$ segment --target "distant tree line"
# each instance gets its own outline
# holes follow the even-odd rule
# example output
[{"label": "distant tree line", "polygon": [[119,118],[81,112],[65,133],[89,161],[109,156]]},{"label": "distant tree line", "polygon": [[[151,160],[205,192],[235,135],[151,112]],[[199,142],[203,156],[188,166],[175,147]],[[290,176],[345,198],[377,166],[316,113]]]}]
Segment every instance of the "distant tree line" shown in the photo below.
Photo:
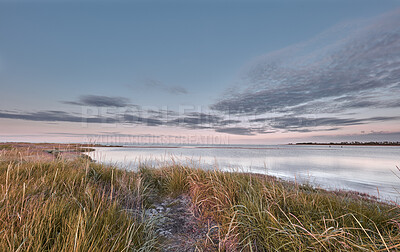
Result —
[{"label": "distant tree line", "polygon": [[387,146],[400,146],[400,142],[399,141],[395,142],[388,141],[378,142],[379,141],[363,142],[354,141],[352,142],[334,142],[326,143],[308,142],[296,143],[296,145],[375,145],[375,146],[377,145],[382,146],[380,145]]}]

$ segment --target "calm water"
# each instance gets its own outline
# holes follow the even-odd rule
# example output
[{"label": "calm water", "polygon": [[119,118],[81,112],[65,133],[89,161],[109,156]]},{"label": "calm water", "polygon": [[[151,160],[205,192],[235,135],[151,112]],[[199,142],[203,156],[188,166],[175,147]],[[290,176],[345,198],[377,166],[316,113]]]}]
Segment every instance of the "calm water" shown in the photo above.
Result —
[{"label": "calm water", "polygon": [[116,163],[125,168],[135,170],[140,162],[155,166],[160,166],[174,161],[206,169],[217,168],[224,170],[233,170],[269,174],[288,180],[307,181],[326,189],[345,189],[368,193],[385,199],[398,201],[400,195],[400,171],[396,170],[396,165],[400,167],[400,147],[366,146],[331,146],[301,146],[280,145],[276,146],[228,146],[217,148],[182,147],[176,148],[135,148],[130,147],[112,148],[97,148],[95,152],[89,153],[90,156],[98,161],[109,163]]}]

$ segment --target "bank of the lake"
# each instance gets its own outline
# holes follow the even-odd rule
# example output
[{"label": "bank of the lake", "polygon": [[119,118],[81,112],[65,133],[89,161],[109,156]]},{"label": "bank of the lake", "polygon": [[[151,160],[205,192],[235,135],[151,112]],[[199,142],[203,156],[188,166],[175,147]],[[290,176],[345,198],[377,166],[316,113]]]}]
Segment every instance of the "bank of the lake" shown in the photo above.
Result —
[{"label": "bank of the lake", "polygon": [[96,148],[95,152],[88,153],[93,159],[107,163],[114,163],[135,171],[142,162],[149,166],[160,167],[177,162],[188,166],[206,169],[219,169],[225,171],[236,171],[272,175],[286,180],[312,184],[316,186],[331,190],[352,190],[376,196],[386,200],[398,200],[400,188],[399,170],[395,167],[400,165],[400,146],[322,146],[272,145],[266,146],[244,145],[198,146],[162,146],[126,146],[122,148]]},{"label": "bank of the lake", "polygon": [[[167,251],[174,247],[178,251],[208,250],[245,251],[356,251],[360,250],[383,251],[395,250],[400,247],[400,207],[395,204],[379,202],[371,198],[349,192],[327,191],[309,185],[284,181],[272,176],[200,169],[178,164],[153,169],[142,165],[137,171],[129,171],[113,166],[93,162],[78,155],[73,158],[64,158],[60,155],[49,157],[49,153],[40,148],[34,150],[24,147],[0,147],[0,179],[1,183],[0,206],[0,250],[5,251],[155,251]],[[180,233],[178,229],[166,230],[162,227],[174,227],[178,225],[184,226],[185,233]],[[197,218],[187,219],[188,213],[192,213]]]}]

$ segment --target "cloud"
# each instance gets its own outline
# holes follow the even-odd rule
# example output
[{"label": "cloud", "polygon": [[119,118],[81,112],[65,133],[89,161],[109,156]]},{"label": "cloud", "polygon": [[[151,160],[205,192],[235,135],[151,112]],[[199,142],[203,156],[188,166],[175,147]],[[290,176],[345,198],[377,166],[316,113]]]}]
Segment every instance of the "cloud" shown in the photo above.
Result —
[{"label": "cloud", "polygon": [[170,117],[177,116],[178,114],[178,113],[172,110],[166,109],[162,109],[156,110],[152,109],[148,109],[146,112],[149,114],[156,115],[160,117]]},{"label": "cloud", "polygon": [[[95,123],[129,124],[151,126],[162,126],[162,125],[182,127],[192,129],[208,129],[213,128],[214,125],[227,125],[237,121],[231,120],[225,120],[221,117],[216,115],[195,112],[186,114],[180,116],[175,113],[171,113],[175,116],[166,116],[164,117],[157,113],[150,113],[144,117],[141,110],[133,111],[130,109],[123,110],[125,111],[118,110],[113,113],[99,113],[105,111],[99,110],[97,115],[93,112],[86,114],[76,114],[63,111],[55,111],[51,110],[47,111],[31,112],[15,112],[0,110],[0,118],[25,120],[32,121],[59,122],[72,122]],[[163,111],[167,113],[169,111]]]},{"label": "cloud", "polygon": [[[358,97],[358,101],[340,104],[340,111],[358,108],[371,108],[398,105],[395,101],[399,99],[388,91],[394,88],[398,88],[400,81],[400,9],[378,18],[354,24],[341,24],[304,43],[293,46],[271,53],[259,58],[252,63],[241,85],[234,89],[239,91],[232,92],[211,106],[212,109],[226,113],[241,114],[261,114],[280,111],[289,112],[300,112],[299,107],[310,110],[311,106],[318,104],[332,112],[337,112],[339,106],[328,103],[334,99],[345,96]],[[377,94],[388,93],[387,97],[381,98]],[[359,100],[367,96],[371,96],[369,100]]]},{"label": "cloud", "polygon": [[[281,116],[283,117],[260,118],[250,120],[251,123],[262,123],[262,127],[266,128],[279,129],[291,131],[303,132],[318,131],[329,131],[338,130],[344,126],[360,125],[369,123],[374,122],[382,122],[400,120],[400,116],[385,116],[365,118],[358,119],[354,118],[323,117],[319,118],[296,117],[294,116]],[[334,127],[332,128],[315,129],[318,127]]]},{"label": "cloud", "polygon": [[124,113],[118,112],[114,114],[106,113],[107,114],[90,115],[69,113],[64,111],[48,110],[49,111],[29,112],[20,112],[0,111],[0,118],[25,120],[32,121],[57,122],[87,123],[110,124],[136,125],[155,126],[172,126],[190,129],[212,129],[218,132],[239,135],[269,134],[279,132],[300,132],[323,131],[329,131],[338,130],[345,126],[368,124],[374,122],[383,122],[400,120],[400,116],[379,116],[364,118],[360,118],[318,117],[286,116],[278,116],[252,119],[247,122],[231,119],[227,120],[223,116],[212,114],[194,112],[172,118],[164,118],[157,116],[141,116],[139,111],[136,113],[129,110]]},{"label": "cloud", "polygon": [[62,111],[47,111],[14,113],[6,113],[0,110],[0,118],[26,120],[30,121],[63,122],[70,122],[93,123],[104,123],[113,124],[117,123],[130,124],[138,124],[150,126],[157,126],[163,124],[163,121],[159,120],[155,118],[149,118],[128,114],[110,114],[104,115],[90,116],[82,114],[80,115],[69,113]]},{"label": "cloud", "polygon": [[[400,116],[382,116],[357,119],[355,118],[323,117],[318,118],[295,116],[275,116],[277,117],[259,118],[253,119],[249,121],[246,127],[225,127],[221,128],[217,126],[214,127],[215,131],[225,133],[239,135],[272,134],[270,133],[285,132],[297,132],[302,133],[311,132],[334,131],[340,130],[343,127],[348,126],[361,125],[376,122],[383,122],[400,120]],[[238,124],[234,119],[232,124]]]},{"label": "cloud", "polygon": [[172,86],[170,87],[166,87],[166,91],[172,94],[186,94],[188,93],[186,89],[184,87],[178,86]]},{"label": "cloud", "polygon": [[62,101],[62,103],[66,104],[84,106],[106,107],[124,107],[131,106],[130,101],[128,98],[120,97],[100,96],[94,95],[84,95],[79,97],[78,101]]},{"label": "cloud", "polygon": [[316,118],[294,117],[280,117],[271,119],[271,124],[273,128],[283,129],[304,128],[312,127],[329,126],[341,126],[358,125],[366,123],[363,119],[346,119],[329,117],[323,118]]},{"label": "cloud", "polygon": [[217,132],[226,133],[237,135],[255,135],[250,128],[240,127],[234,127],[230,128],[222,128],[214,130]]},{"label": "cloud", "polygon": [[242,122],[241,120],[225,119],[225,116],[218,115],[211,113],[204,113],[194,112],[179,116],[167,122],[167,125],[172,126],[179,126],[188,128],[193,129],[216,129],[222,126],[236,125]]},{"label": "cloud", "polygon": [[177,95],[184,94],[188,94],[188,92],[184,87],[176,85],[177,86],[168,86],[157,80],[153,79],[148,79],[144,80],[144,85],[149,88],[156,89],[172,94]]},{"label": "cloud", "polygon": [[222,121],[223,118],[219,116],[210,114],[194,112],[180,117],[172,121],[171,123],[183,124],[188,125],[193,125],[210,124],[208,125],[216,124],[221,121]]},{"label": "cloud", "polygon": [[[168,137],[171,138],[184,138],[184,136],[166,135],[141,134],[125,134],[117,132],[109,132],[89,133],[78,133],[58,132],[53,132],[49,133],[44,133],[47,135],[62,136],[67,137],[78,137],[95,138],[93,139],[100,138],[110,138],[111,141],[113,137],[114,138],[121,138],[121,140],[127,140],[130,138],[136,138],[140,137],[140,138],[144,137],[156,139]],[[18,136],[20,135],[15,135]]]},{"label": "cloud", "polygon": [[[242,121],[236,120],[227,120],[221,116],[209,113],[192,112],[181,115],[175,112],[169,113],[170,111],[164,110],[159,113],[153,110],[148,113],[144,113],[140,110],[134,111],[128,108],[123,111],[121,110],[116,110],[115,113],[100,113],[105,111],[101,110],[96,111],[91,111],[86,114],[70,113],[63,111],[52,110],[35,112],[20,112],[0,110],[0,118],[34,121],[53,122],[91,123],[111,124],[132,125],[157,126],[169,126],[180,127],[188,129],[218,129],[218,132],[236,132],[231,134],[245,133],[244,129],[240,132],[238,128],[228,129],[220,129],[220,127],[239,123]],[[169,116],[162,116],[161,112],[164,112],[169,114]]]},{"label": "cloud", "polygon": [[36,112],[14,113],[6,113],[0,110],[0,118],[13,119],[27,120],[32,121],[41,121],[52,122],[56,121],[61,122],[75,122],[98,123],[115,123],[118,121],[112,117],[85,117],[72,114],[62,111],[44,111]]},{"label": "cloud", "polygon": [[140,124],[150,126],[158,126],[164,124],[164,122],[158,119],[154,118],[141,117],[139,116],[128,114],[124,114],[123,117],[123,123],[136,124]]},{"label": "cloud", "polygon": [[234,120],[230,119],[231,120],[220,120],[218,124],[223,126],[225,125],[238,124],[242,122],[243,121],[238,120]]},{"label": "cloud", "polygon": [[335,128],[319,129],[306,129],[308,128],[302,129],[291,129],[287,130],[287,132],[291,132],[306,133],[311,132],[328,131],[335,131],[340,129],[342,128],[335,127]]}]

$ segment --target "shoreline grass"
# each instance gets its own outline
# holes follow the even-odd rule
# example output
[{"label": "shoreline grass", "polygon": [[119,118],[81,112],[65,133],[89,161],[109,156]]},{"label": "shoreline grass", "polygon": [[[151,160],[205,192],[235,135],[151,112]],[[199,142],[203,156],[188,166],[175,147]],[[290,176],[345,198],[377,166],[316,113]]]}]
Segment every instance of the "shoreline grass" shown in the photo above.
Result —
[{"label": "shoreline grass", "polygon": [[0,153],[0,160],[0,251],[150,251],[157,248],[152,221],[143,219],[142,197],[146,197],[146,192],[137,174],[130,173],[127,177],[124,171],[89,162],[81,157],[71,162],[56,158],[52,161],[32,161],[24,159],[24,154],[17,149]]},{"label": "shoreline grass", "polygon": [[204,170],[177,165],[156,169],[143,166],[136,172],[119,169],[115,167],[91,162],[78,156],[73,160],[32,158],[22,149],[3,148],[0,153],[0,251],[159,251],[163,246],[154,228],[155,219],[146,218],[144,212],[157,199],[168,196],[189,195],[196,214],[203,222],[212,221],[218,227],[210,227],[217,231],[203,242],[204,250],[213,251],[394,251],[400,249],[400,209],[398,205],[381,202],[348,192],[334,192],[318,189],[311,186],[282,181],[274,177],[254,174]]},{"label": "shoreline grass", "polygon": [[160,191],[169,194],[189,193],[198,213],[205,219],[211,219],[220,224],[220,233],[219,249],[229,251],[387,251],[391,251],[400,247],[400,234],[399,230],[400,210],[398,206],[376,201],[372,198],[366,198],[350,192],[334,192],[313,188],[312,186],[283,181],[276,178],[262,175],[216,171],[206,171],[199,169],[192,169],[180,166],[148,170],[144,174],[151,174],[152,185],[159,183]]}]

